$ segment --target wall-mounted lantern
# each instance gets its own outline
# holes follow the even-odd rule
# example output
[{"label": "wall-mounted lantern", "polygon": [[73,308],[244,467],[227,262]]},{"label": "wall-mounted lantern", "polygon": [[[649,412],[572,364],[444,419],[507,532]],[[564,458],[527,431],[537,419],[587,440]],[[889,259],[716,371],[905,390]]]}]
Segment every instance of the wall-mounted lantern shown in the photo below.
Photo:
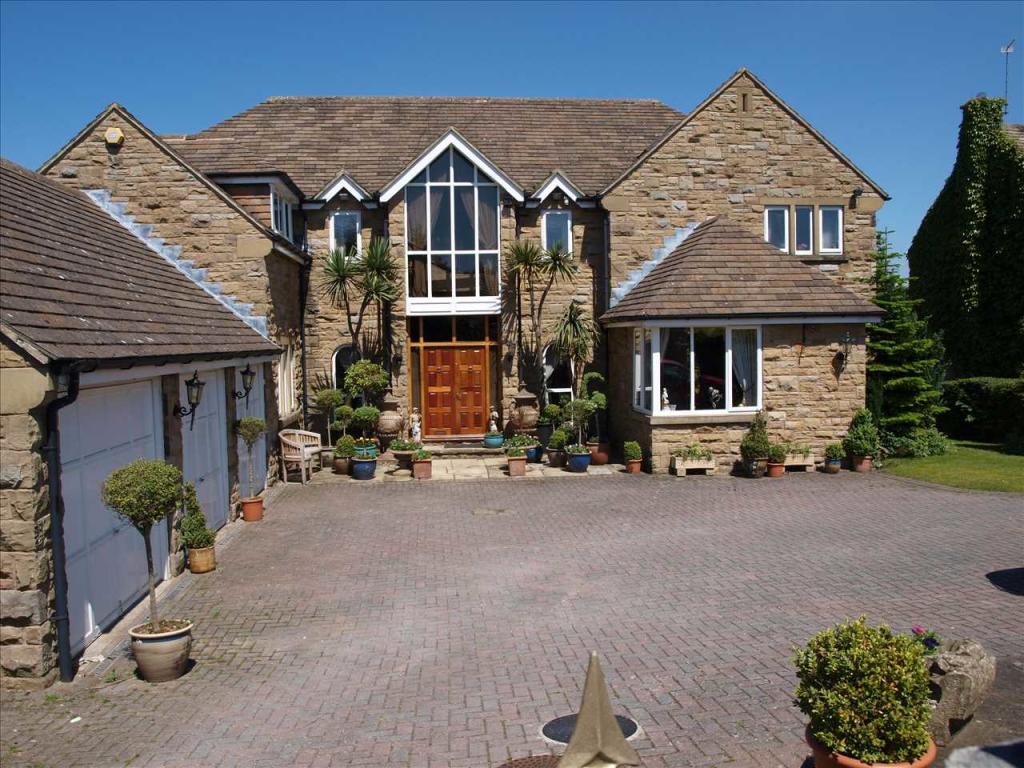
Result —
[{"label": "wall-mounted lantern", "polygon": [[203,389],[205,386],[205,382],[199,379],[197,370],[192,377],[185,382],[187,400],[189,408],[179,406],[174,413],[180,418],[187,416],[191,416],[189,429],[191,431],[194,424],[195,413],[201,401]]},{"label": "wall-mounted lantern", "polygon": [[233,392],[233,398],[238,399],[245,398],[247,406],[250,392],[253,388],[256,376],[256,372],[252,369],[249,363],[241,373],[242,387],[242,391],[237,391]]},{"label": "wall-mounted lantern", "polygon": [[837,376],[844,371],[849,359],[852,347],[856,341],[847,330],[839,341],[840,348],[836,353],[833,360],[833,366]]}]

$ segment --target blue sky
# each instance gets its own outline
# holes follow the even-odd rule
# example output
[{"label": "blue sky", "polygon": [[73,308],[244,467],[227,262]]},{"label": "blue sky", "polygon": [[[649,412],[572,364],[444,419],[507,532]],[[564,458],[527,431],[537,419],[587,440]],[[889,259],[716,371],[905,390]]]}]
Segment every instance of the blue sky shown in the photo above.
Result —
[{"label": "blue sky", "polygon": [[1009,121],[1024,122],[1024,3],[927,3],[517,4],[136,3],[0,3],[0,154],[34,169],[110,102],[119,101],[159,133],[193,132],[273,95],[336,94],[468,95],[656,98],[687,112],[738,68],[746,65],[894,196],[880,213],[880,224],[894,230],[893,245],[904,251],[952,165],[962,102],[980,93],[1003,95],[1003,62],[999,47],[1016,37],[1018,52],[1011,57]]}]

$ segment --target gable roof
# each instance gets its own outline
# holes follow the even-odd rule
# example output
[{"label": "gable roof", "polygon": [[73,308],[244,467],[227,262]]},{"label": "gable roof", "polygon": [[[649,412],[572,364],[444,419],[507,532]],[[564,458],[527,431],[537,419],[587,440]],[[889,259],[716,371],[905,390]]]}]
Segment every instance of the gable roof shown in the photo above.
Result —
[{"label": "gable roof", "polygon": [[278,349],[113,218],[86,195],[8,161],[0,159],[0,292],[3,296],[0,327],[11,340],[48,362],[60,360],[109,361],[191,359],[273,354]]},{"label": "gable roof", "polygon": [[782,316],[826,317],[831,316],[882,316],[882,310],[814,268],[785,253],[723,217],[713,217],[700,225],[611,309],[602,316],[602,321],[665,319],[701,319]]},{"label": "gable roof", "polygon": [[745,67],[739,70],[716,89],[676,125],[648,148],[627,168],[605,187],[601,191],[602,196],[608,194],[662,146],[701,113],[725,91],[740,79],[746,78],[759,88],[784,111],[809,132],[841,161],[868,184],[885,200],[891,199],[887,192],[883,189],[817,130],[804,118],[770,89]]},{"label": "gable roof", "polygon": [[404,97],[275,97],[196,134],[164,138],[167,143],[194,165],[209,174],[273,167],[286,173],[312,198],[343,170],[367,191],[378,192],[410,165],[438,138],[452,127],[525,191],[535,190],[560,167],[586,195],[594,195],[609,183],[653,142],[680,121],[684,115],[660,102],[649,100],[604,100]]}]

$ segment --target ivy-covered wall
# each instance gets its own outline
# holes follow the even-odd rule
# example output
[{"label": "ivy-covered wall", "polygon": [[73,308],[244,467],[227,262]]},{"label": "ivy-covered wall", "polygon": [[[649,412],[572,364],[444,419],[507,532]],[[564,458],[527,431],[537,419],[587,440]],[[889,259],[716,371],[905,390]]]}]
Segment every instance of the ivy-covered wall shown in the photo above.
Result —
[{"label": "ivy-covered wall", "polygon": [[1024,374],[1024,148],[1003,129],[1003,99],[978,98],[964,104],[955,165],[943,188],[923,220],[908,252],[914,297],[922,299],[921,313],[929,318],[932,329],[942,331],[952,375],[1018,376]]}]

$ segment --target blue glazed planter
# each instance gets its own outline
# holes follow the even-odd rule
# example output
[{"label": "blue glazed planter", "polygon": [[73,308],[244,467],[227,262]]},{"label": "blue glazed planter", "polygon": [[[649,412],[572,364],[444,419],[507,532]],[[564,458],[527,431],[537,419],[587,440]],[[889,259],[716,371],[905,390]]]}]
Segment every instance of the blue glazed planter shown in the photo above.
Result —
[{"label": "blue glazed planter", "polygon": [[484,447],[489,448],[501,448],[504,441],[503,435],[485,435],[484,440]]},{"label": "blue glazed planter", "polygon": [[376,453],[376,446],[372,445],[366,446],[361,446],[357,445],[355,448],[355,456],[361,458],[366,458],[366,459],[375,457]]},{"label": "blue glazed planter", "polygon": [[525,452],[528,462],[534,463],[538,463],[541,461],[544,449],[543,446],[538,444],[538,445],[526,448]]},{"label": "blue glazed planter", "polygon": [[377,463],[376,457],[367,459],[357,457],[352,460],[351,473],[353,478],[359,480],[369,480],[374,477]]},{"label": "blue glazed planter", "polygon": [[568,454],[567,459],[567,466],[570,472],[585,473],[591,462],[591,456],[588,452],[587,454]]}]

